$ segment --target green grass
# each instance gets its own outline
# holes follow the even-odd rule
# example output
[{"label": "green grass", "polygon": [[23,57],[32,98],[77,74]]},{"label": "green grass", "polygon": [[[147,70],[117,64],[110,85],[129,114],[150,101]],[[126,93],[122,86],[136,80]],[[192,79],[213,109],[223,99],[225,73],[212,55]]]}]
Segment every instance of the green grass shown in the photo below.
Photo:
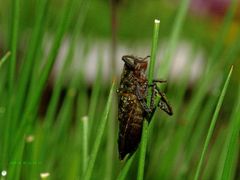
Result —
[{"label": "green grass", "polygon": [[108,116],[112,102],[113,93],[115,89],[115,83],[114,81],[110,91],[109,96],[107,103],[106,108],[104,111],[101,121],[101,122],[98,128],[98,131],[96,132],[97,136],[95,142],[93,146],[92,152],[89,158],[88,166],[86,172],[83,178],[87,180],[91,178],[93,172],[93,168],[96,160],[97,155],[104,131],[105,127],[107,123]]},{"label": "green grass", "polygon": [[[144,120],[142,139],[138,151],[123,161],[118,159],[117,140],[118,130],[116,89],[118,82],[111,83],[112,77],[105,78],[106,69],[110,69],[109,65],[105,63],[105,52],[104,47],[97,47],[95,59],[96,69],[96,76],[92,82],[88,82],[85,74],[87,61],[97,43],[98,39],[93,39],[101,33],[110,35],[110,30],[104,31],[109,25],[108,5],[94,0],[90,1],[65,0],[59,1],[53,0],[25,1],[13,0],[9,2],[2,2],[0,8],[0,34],[1,40],[0,51],[0,72],[0,171],[7,170],[7,176],[0,179],[41,179],[40,173],[49,173],[49,179],[96,179],[100,177],[107,180],[118,179],[239,179],[239,147],[240,107],[239,80],[240,30],[238,30],[232,41],[228,39],[235,23],[236,4],[238,0],[232,0],[230,7],[220,23],[214,39],[212,34],[213,30],[206,29],[212,21],[203,24],[204,20],[199,21],[188,11],[190,0],[181,0],[176,8],[170,4],[160,3],[155,3],[159,9],[143,1],[139,3],[133,2],[125,2],[119,6],[119,38],[129,34],[129,42],[142,35],[144,39],[138,39],[138,43],[145,44],[146,37],[152,43],[151,56],[148,72],[149,83],[155,78],[165,78],[168,82],[165,90],[174,112],[173,116],[168,116],[158,109],[154,115],[150,125]],[[171,67],[176,49],[186,37],[194,37],[198,39],[189,39],[190,51],[186,58],[189,60],[184,72],[175,79],[170,76]],[[197,55],[200,48],[203,52],[206,60],[199,78],[190,83],[193,60]],[[65,40],[69,42],[66,51],[62,64],[56,77],[51,76],[55,64]],[[160,45],[164,44],[163,61],[159,62],[158,40]],[[155,23],[152,36],[152,23],[149,19],[161,18],[161,27]],[[45,96],[46,86],[50,84],[52,90],[49,97]],[[79,69],[73,72],[72,67],[76,65],[77,58]],[[199,29],[197,34],[189,30],[193,28]],[[135,11],[137,15],[138,22],[134,19]],[[30,18],[25,16],[34,12]],[[127,53],[139,56],[135,52]],[[100,15],[104,8],[104,14]]]},{"label": "green grass", "polygon": [[0,69],[1,67],[9,57],[11,54],[12,53],[8,52],[1,58],[0,63]]},{"label": "green grass", "polygon": [[[142,136],[142,140],[140,146],[140,153],[138,169],[138,174],[137,179],[139,180],[143,180],[144,178],[144,172],[145,160],[147,144],[148,136],[148,124],[147,120],[144,120],[143,125]],[[154,24],[153,36],[151,53],[149,71],[148,76],[148,80],[149,84],[152,84],[153,80],[154,70],[156,58],[157,49],[158,41],[159,28],[160,24],[160,20],[155,19]],[[150,104],[151,96],[148,96],[147,103],[150,108]],[[148,93],[152,93],[150,89]]]},{"label": "green grass", "polygon": [[201,154],[201,156],[197,169],[196,174],[194,178],[195,180],[199,179],[200,174],[204,158],[205,158],[206,152],[209,145],[210,139],[212,136],[213,132],[219,113],[224,97],[226,93],[227,88],[229,83],[233,68],[232,66],[231,68],[225,83],[219,98],[215,111],[213,116],[211,122],[207,135],[206,140],[204,144],[203,150]]}]

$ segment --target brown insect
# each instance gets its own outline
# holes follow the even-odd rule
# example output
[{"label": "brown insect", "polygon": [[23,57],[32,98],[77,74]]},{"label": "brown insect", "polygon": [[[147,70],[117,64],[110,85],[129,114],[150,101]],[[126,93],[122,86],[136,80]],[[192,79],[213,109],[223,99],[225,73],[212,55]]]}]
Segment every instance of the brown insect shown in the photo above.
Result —
[{"label": "brown insect", "polygon": [[[142,129],[144,118],[146,118],[149,123],[157,107],[158,107],[170,115],[173,114],[171,106],[170,106],[164,93],[159,90],[156,83],[164,83],[167,81],[161,80],[153,80],[153,84],[149,84],[145,73],[147,68],[149,56],[142,58],[130,55],[126,55],[121,58],[125,63],[121,77],[120,86],[117,91],[119,100],[118,101],[118,110],[119,130],[118,147],[119,153],[119,157],[122,161],[127,154],[131,154],[135,152],[141,139]],[[151,97],[150,108],[147,104],[148,89],[150,86],[152,89],[152,93]],[[160,95],[160,100],[158,104],[155,105],[155,101],[156,95]]]}]

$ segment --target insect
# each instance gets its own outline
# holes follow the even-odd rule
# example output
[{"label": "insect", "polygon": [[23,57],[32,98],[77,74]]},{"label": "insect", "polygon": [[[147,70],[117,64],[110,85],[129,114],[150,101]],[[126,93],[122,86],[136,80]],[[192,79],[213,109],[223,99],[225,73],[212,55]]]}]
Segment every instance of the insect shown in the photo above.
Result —
[{"label": "insect", "polygon": [[[163,80],[153,80],[153,84],[149,84],[145,73],[148,65],[148,60],[149,56],[142,58],[131,55],[126,55],[121,58],[125,63],[121,77],[119,90],[117,90],[118,96],[118,110],[119,130],[118,147],[119,153],[119,157],[122,161],[127,154],[131,154],[135,152],[141,139],[142,130],[143,124],[145,117],[149,123],[157,107],[158,107],[167,113],[172,116],[173,112],[164,93],[157,87],[157,83],[167,83]],[[148,88],[152,88],[152,93],[149,107],[147,104]],[[161,96],[160,97],[160,101],[155,106],[155,100],[157,95]]]}]

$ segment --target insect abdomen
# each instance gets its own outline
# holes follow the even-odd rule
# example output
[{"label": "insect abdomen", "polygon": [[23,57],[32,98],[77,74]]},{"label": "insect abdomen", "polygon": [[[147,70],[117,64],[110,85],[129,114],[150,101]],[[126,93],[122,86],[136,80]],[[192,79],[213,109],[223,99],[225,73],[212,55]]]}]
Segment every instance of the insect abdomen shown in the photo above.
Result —
[{"label": "insect abdomen", "polygon": [[138,146],[139,143],[141,139],[142,130],[142,126],[144,117],[143,114],[144,112],[141,105],[136,96],[136,95],[129,93],[125,93],[120,96],[119,103],[121,108],[119,110],[119,116],[118,118],[120,122],[120,127],[118,143],[120,156],[120,160],[124,158],[126,154],[134,152]]}]

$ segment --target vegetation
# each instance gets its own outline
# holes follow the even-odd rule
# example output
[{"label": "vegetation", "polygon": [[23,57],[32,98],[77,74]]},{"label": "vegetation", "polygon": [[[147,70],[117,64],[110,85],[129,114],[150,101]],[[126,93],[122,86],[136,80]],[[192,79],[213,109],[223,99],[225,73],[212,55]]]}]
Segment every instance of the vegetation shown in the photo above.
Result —
[{"label": "vegetation", "polygon": [[[150,3],[146,1],[131,2],[123,1],[119,5],[118,11],[119,25],[118,33],[119,41],[128,44],[148,42],[152,41],[152,47],[149,74],[150,81],[154,77],[168,80],[168,86],[164,87],[175,112],[171,118],[158,110],[149,126],[145,121],[141,145],[135,154],[123,161],[118,160],[117,143],[117,134],[118,130],[116,89],[119,79],[112,75],[108,80],[104,80],[103,52],[100,47],[96,61],[97,72],[93,82],[88,82],[85,72],[87,57],[97,40],[104,38],[108,41],[111,35],[109,6],[108,2],[94,0],[90,1],[66,0],[57,1],[40,0],[36,1],[24,0],[1,1],[0,11],[0,154],[0,168],[2,179],[96,179],[100,177],[106,179],[236,179],[240,177],[239,171],[240,91],[239,75],[240,35],[239,23],[236,29],[237,33],[232,33],[232,26],[236,23],[234,18],[237,11],[238,1],[233,0],[221,22],[217,31],[210,28],[213,21],[192,16],[188,11],[190,4],[190,0],[183,0],[176,6],[165,1]],[[191,45],[191,53],[188,57],[190,62],[195,58],[197,50],[201,48],[207,56],[201,76],[191,85],[190,81],[192,64],[188,63],[183,74],[180,74],[176,81],[169,78],[171,68],[177,47],[181,44],[181,40],[188,40]],[[64,62],[53,81],[52,73],[65,39],[69,40],[66,56],[62,57]],[[157,44],[164,44],[165,48],[160,66]],[[79,62],[79,68],[76,72],[72,72],[73,60],[76,55]],[[160,18],[161,26],[152,24],[155,18]],[[50,85],[51,93],[47,97],[45,91]]]}]

